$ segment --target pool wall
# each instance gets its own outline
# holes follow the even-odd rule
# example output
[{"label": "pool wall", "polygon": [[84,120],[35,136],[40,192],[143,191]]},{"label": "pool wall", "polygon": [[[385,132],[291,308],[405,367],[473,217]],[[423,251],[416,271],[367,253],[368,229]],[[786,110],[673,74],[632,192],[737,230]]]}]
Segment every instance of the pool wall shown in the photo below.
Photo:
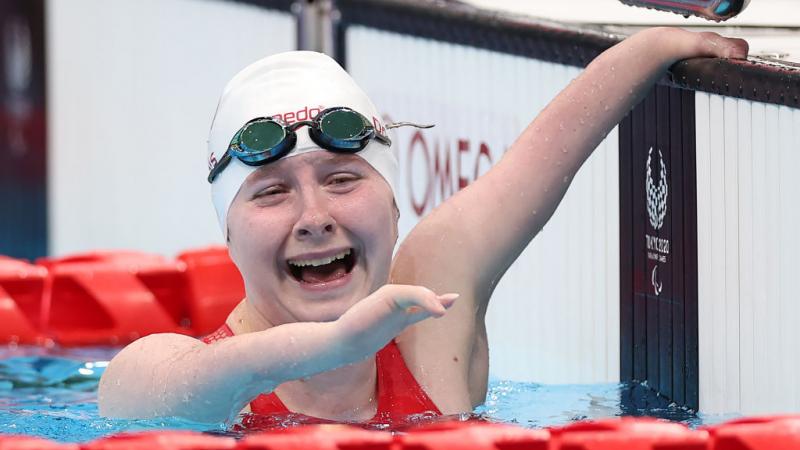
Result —
[{"label": "pool wall", "polygon": [[797,97],[800,92],[800,66],[780,84],[786,90],[780,105],[781,91],[772,90],[773,103],[734,98],[713,93],[696,93],[697,134],[698,286],[699,291],[700,399],[703,408],[712,411],[740,411],[751,413],[800,410],[800,355],[797,350],[800,343],[800,307],[797,284],[800,273],[800,180],[797,176],[800,165],[800,111]]},{"label": "pool wall", "polygon": [[[707,412],[753,412],[800,409],[796,324],[800,318],[793,286],[799,267],[800,242],[794,232],[800,219],[800,183],[796,181],[800,82],[796,65],[755,58],[741,63],[701,60],[678,64],[641,105],[611,134],[576,177],[558,212],[499,285],[488,317],[493,369],[503,378],[549,382],[642,381],[672,399]],[[214,99],[196,92],[219,92],[227,79],[247,63],[265,54],[295,48],[297,27],[288,1],[149,1],[111,5],[95,0],[68,5],[53,0],[46,2],[50,252],[56,255],[99,248],[134,248],[167,254],[221,240],[207,196],[202,157]],[[438,123],[433,131],[397,133],[398,157],[403,167],[400,190],[401,229],[407,233],[419,216],[487,170],[532,117],[595,56],[620,38],[594,26],[577,27],[437,2],[339,0],[334,45],[338,57],[392,119]],[[668,195],[647,195],[647,166],[653,187],[666,180]],[[183,11],[189,7],[206,20],[203,24],[185,22]],[[138,23],[150,24],[145,34]]]}]

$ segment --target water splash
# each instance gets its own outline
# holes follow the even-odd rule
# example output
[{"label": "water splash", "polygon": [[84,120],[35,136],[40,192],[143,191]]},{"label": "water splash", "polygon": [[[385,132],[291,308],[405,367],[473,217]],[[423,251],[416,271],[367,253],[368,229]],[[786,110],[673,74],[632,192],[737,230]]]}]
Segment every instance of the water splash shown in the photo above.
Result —
[{"label": "water splash", "polygon": [[[125,431],[180,429],[232,436],[237,436],[250,431],[245,425],[256,415],[243,415],[233,424],[207,425],[173,417],[144,420],[113,420],[98,416],[96,391],[99,374],[82,374],[79,369],[110,359],[118,349],[93,350],[82,354],[32,349],[29,354],[0,359],[4,379],[3,394],[0,398],[0,433],[28,434],[65,442],[82,442]],[[692,427],[729,420],[732,416],[701,415],[671,403],[648,388],[636,383],[577,385],[546,385],[497,380],[491,380],[485,404],[470,414],[442,417],[424,413],[393,422],[379,420],[367,426],[376,429],[396,429],[439,420],[461,420],[479,418],[490,421],[519,424],[528,427],[540,427],[560,425],[581,419],[596,419],[623,415],[654,416],[684,423]],[[290,414],[258,417],[264,427],[285,428],[309,422],[305,416]]]}]

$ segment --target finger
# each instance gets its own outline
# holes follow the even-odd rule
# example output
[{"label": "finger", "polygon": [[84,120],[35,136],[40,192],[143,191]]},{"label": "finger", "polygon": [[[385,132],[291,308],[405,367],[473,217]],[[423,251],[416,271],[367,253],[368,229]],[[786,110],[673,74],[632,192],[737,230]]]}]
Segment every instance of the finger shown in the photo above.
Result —
[{"label": "finger", "polygon": [[424,308],[425,298],[430,297],[436,297],[435,293],[428,289],[420,286],[406,285],[390,285],[381,289],[386,289],[385,296],[391,299],[398,309],[405,310],[413,306],[422,307]]},{"label": "finger", "polygon": [[437,298],[442,306],[447,309],[451,307],[460,296],[460,294],[456,293],[448,293],[446,294],[438,295]]},{"label": "finger", "polygon": [[422,292],[420,298],[421,302],[421,306],[425,309],[427,313],[436,317],[440,317],[446,313],[446,307],[442,303],[438,295],[427,289],[424,290],[428,292]]},{"label": "finger", "polygon": [[745,59],[749,52],[749,46],[748,42],[743,39],[731,38],[727,40],[729,44],[726,57],[730,58],[741,59]]},{"label": "finger", "polygon": [[417,301],[416,306],[421,309],[416,312],[424,312],[430,315],[437,316],[437,317],[441,316],[446,312],[446,308],[442,303],[439,296],[429,289],[421,286],[415,286],[411,288],[413,292],[409,292],[415,301]]},{"label": "finger", "polygon": [[745,40],[736,38],[727,38],[712,32],[704,32],[700,34],[701,38],[701,54],[707,56],[722,58],[734,58],[739,59],[746,58],[749,49],[749,45]]}]

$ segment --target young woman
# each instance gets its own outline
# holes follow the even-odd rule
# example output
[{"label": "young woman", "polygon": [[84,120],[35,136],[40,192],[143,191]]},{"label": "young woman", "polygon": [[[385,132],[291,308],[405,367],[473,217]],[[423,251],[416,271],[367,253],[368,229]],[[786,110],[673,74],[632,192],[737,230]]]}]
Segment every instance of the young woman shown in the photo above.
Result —
[{"label": "young woman", "polygon": [[450,414],[470,411],[485,400],[489,359],[484,319],[491,294],[498,280],[554,212],[575,173],[603,138],[677,60],[695,57],[745,58],[748,49],[745,41],[666,27],[643,30],[603,53],[547,106],[488,173],[450,198],[417,225],[392,258],[397,235],[398,213],[392,187],[396,169],[385,127],[368,98],[336,63],[320,53],[294,52],[267,57],[242,71],[227,85],[218,107],[208,144],[212,197],[232,258],[244,277],[246,296],[216,334],[202,341],[175,334],[152,335],[138,340],[119,353],[109,365],[98,388],[101,415],[134,418],[180,416],[197,421],[223,422],[243,411],[296,413],[336,421],[366,422],[425,412]]}]

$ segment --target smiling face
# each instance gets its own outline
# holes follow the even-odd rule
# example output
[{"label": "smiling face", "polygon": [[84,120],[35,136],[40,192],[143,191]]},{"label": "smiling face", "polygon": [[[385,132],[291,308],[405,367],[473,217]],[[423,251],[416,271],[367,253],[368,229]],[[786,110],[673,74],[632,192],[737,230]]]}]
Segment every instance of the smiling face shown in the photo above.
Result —
[{"label": "smiling face", "polygon": [[334,321],[351,306],[371,293],[388,281],[393,248],[397,238],[397,216],[390,187],[378,172],[358,155],[316,151],[282,159],[261,167],[248,176],[231,204],[227,217],[230,255],[243,275],[248,301],[272,325],[301,321]]}]

